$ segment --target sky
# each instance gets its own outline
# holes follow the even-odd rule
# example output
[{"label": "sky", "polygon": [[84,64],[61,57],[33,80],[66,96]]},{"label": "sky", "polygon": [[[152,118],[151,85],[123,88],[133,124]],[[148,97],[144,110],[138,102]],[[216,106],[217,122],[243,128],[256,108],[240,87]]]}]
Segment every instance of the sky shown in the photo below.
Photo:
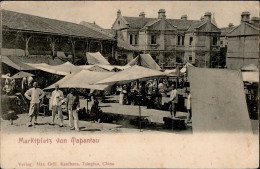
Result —
[{"label": "sky", "polygon": [[259,1],[195,1],[183,1],[185,2],[177,1],[73,1],[22,1],[6,1],[1,3],[2,10],[3,9],[35,15],[55,19],[77,23],[84,21],[95,23],[106,29],[110,29],[117,16],[117,10],[120,9],[123,16],[130,16],[137,17],[141,11],[146,13],[146,17],[150,17],[157,18],[159,9],[166,9],[166,18],[179,19],[184,14],[188,14],[188,19],[195,20],[199,20],[201,16],[203,16],[205,12],[211,12],[214,16],[217,23],[218,27],[227,27],[229,23],[233,23],[235,25],[239,25],[241,18],[241,14],[243,11],[247,11],[251,13],[251,17],[255,16],[259,17]]}]

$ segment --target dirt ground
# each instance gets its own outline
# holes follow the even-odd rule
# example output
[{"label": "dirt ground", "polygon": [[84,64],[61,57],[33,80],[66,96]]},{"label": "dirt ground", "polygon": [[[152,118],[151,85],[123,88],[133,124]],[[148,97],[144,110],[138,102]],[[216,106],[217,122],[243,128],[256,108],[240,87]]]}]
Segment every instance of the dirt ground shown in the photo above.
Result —
[{"label": "dirt ground", "polygon": [[[102,112],[110,114],[120,115],[124,118],[119,121],[114,121],[111,123],[99,123],[91,121],[86,121],[80,120],[79,124],[81,133],[91,132],[92,133],[121,133],[136,132],[140,132],[138,125],[129,123],[129,119],[133,119],[139,116],[139,106],[135,105],[122,105],[117,102],[117,96],[113,96],[110,100],[112,99],[111,103],[104,103],[100,102],[99,107],[100,105]],[[51,116],[39,116],[38,121],[39,125],[33,125],[32,127],[28,127],[28,115],[26,112],[23,114],[19,114],[18,119],[13,121],[13,126],[10,121],[1,119],[1,128],[2,132],[8,133],[23,132],[32,132],[55,133],[72,133],[77,131],[70,130],[68,118],[65,114],[64,116],[64,127],[59,127],[59,119],[56,117],[55,121],[56,125],[52,126],[48,124],[51,122]],[[152,109],[148,109],[143,106],[140,107],[141,115],[145,117],[150,122],[156,124],[155,126],[143,126],[141,132],[162,132],[184,134],[192,134],[192,124],[188,124],[187,129],[185,130],[172,130],[163,128],[163,117],[169,117],[170,115],[169,111],[164,111]],[[251,120],[252,127],[253,133],[258,134],[258,120]],[[177,117],[187,118],[188,113],[184,112],[177,112]],[[91,101],[89,104],[89,110],[92,104]]]}]

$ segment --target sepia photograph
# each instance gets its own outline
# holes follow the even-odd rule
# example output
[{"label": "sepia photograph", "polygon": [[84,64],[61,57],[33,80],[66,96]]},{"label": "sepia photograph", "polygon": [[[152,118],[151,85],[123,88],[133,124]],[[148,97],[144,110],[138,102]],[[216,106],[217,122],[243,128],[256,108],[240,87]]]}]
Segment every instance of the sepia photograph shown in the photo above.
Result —
[{"label": "sepia photograph", "polygon": [[253,1],[72,1],[1,1],[1,157],[1,168],[178,168],[259,168],[259,54],[260,46],[259,35],[260,31],[259,2]]}]

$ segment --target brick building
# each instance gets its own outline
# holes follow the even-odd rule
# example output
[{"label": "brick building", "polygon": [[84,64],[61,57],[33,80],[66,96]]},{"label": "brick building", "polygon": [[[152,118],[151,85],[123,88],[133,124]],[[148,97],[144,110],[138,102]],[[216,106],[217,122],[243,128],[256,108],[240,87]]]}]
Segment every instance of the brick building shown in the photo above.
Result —
[{"label": "brick building", "polygon": [[197,66],[204,67],[217,67],[219,63],[219,54],[220,50],[219,45],[220,35],[221,31],[216,25],[214,18],[211,18],[211,13],[206,11],[205,15],[199,20],[188,20],[188,15],[182,15],[180,19],[170,19],[166,18],[166,12],[163,8],[158,11],[158,18],[147,18],[144,12],[140,12],[139,17],[127,17],[122,15],[120,10],[118,10],[116,19],[112,27],[113,30],[117,30],[118,34],[121,34],[123,40],[128,43],[139,48],[143,53],[149,53],[159,65],[172,66],[176,63],[181,63],[189,61]]}]

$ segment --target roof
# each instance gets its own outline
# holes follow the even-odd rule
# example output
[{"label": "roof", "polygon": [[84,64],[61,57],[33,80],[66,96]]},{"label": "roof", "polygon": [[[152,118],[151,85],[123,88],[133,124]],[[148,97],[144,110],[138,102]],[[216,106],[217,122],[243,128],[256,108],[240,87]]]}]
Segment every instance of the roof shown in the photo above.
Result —
[{"label": "roof", "polygon": [[[246,22],[242,22],[241,24],[235,27],[230,31],[227,34],[227,36],[242,36],[240,35],[244,36],[251,35],[249,36],[254,35],[259,35],[260,28],[255,26],[257,24],[254,24]],[[240,31],[243,29],[244,29],[244,31]]]},{"label": "roof", "polygon": [[[116,31],[114,30],[108,29],[104,29],[98,25],[84,21],[83,21],[79,23],[91,29],[93,29],[112,38],[114,38],[116,35]],[[136,51],[139,49],[123,41],[123,36],[121,32],[119,30],[117,33],[118,38],[117,36],[117,46],[120,48],[131,51]]]},{"label": "roof", "polygon": [[178,30],[188,30],[191,26],[197,24],[195,25],[199,24],[202,24],[203,22],[199,20],[190,20],[174,19],[167,19],[172,25],[177,27]]},{"label": "roof", "polygon": [[157,20],[157,18],[145,18],[135,17],[131,17],[123,16],[123,17],[127,22],[131,28],[136,28],[140,29],[144,27],[146,23],[152,21]]},{"label": "roof", "polygon": [[85,21],[81,21],[79,24],[81,25],[93,27],[97,29],[103,30],[101,29],[104,29],[100,26],[94,23],[87,22]]},{"label": "roof", "polygon": [[[124,18],[128,23],[131,28],[136,28],[140,29],[144,27],[149,21],[150,23],[158,20],[158,18],[149,18],[131,17],[123,16]],[[178,30],[188,30],[191,25],[198,23],[202,23],[202,21],[198,20],[192,20],[174,19],[166,19],[171,25],[177,27]]]},{"label": "roof", "polygon": [[233,28],[234,30],[234,26],[230,27],[227,27],[221,28],[221,36],[226,36],[228,32],[230,32]]},{"label": "roof", "polygon": [[31,32],[43,33],[50,34],[54,34],[64,36],[82,37],[87,38],[101,39],[108,40],[112,40],[114,39],[110,37],[92,29],[88,28],[85,27],[85,26],[74,23],[68,22],[52,19],[22,13],[14,12],[14,11],[2,10],[2,21],[3,29],[12,30],[19,30]]},{"label": "roof", "polygon": [[170,22],[165,19],[159,19],[155,20],[147,22],[147,24],[141,29],[148,28],[148,30],[176,30],[176,27],[171,24]]},{"label": "roof", "polygon": [[199,30],[201,32],[221,32],[221,31],[214,23],[205,21],[201,21],[199,22],[198,22],[192,25],[191,26],[188,30],[188,32],[191,32]]}]

